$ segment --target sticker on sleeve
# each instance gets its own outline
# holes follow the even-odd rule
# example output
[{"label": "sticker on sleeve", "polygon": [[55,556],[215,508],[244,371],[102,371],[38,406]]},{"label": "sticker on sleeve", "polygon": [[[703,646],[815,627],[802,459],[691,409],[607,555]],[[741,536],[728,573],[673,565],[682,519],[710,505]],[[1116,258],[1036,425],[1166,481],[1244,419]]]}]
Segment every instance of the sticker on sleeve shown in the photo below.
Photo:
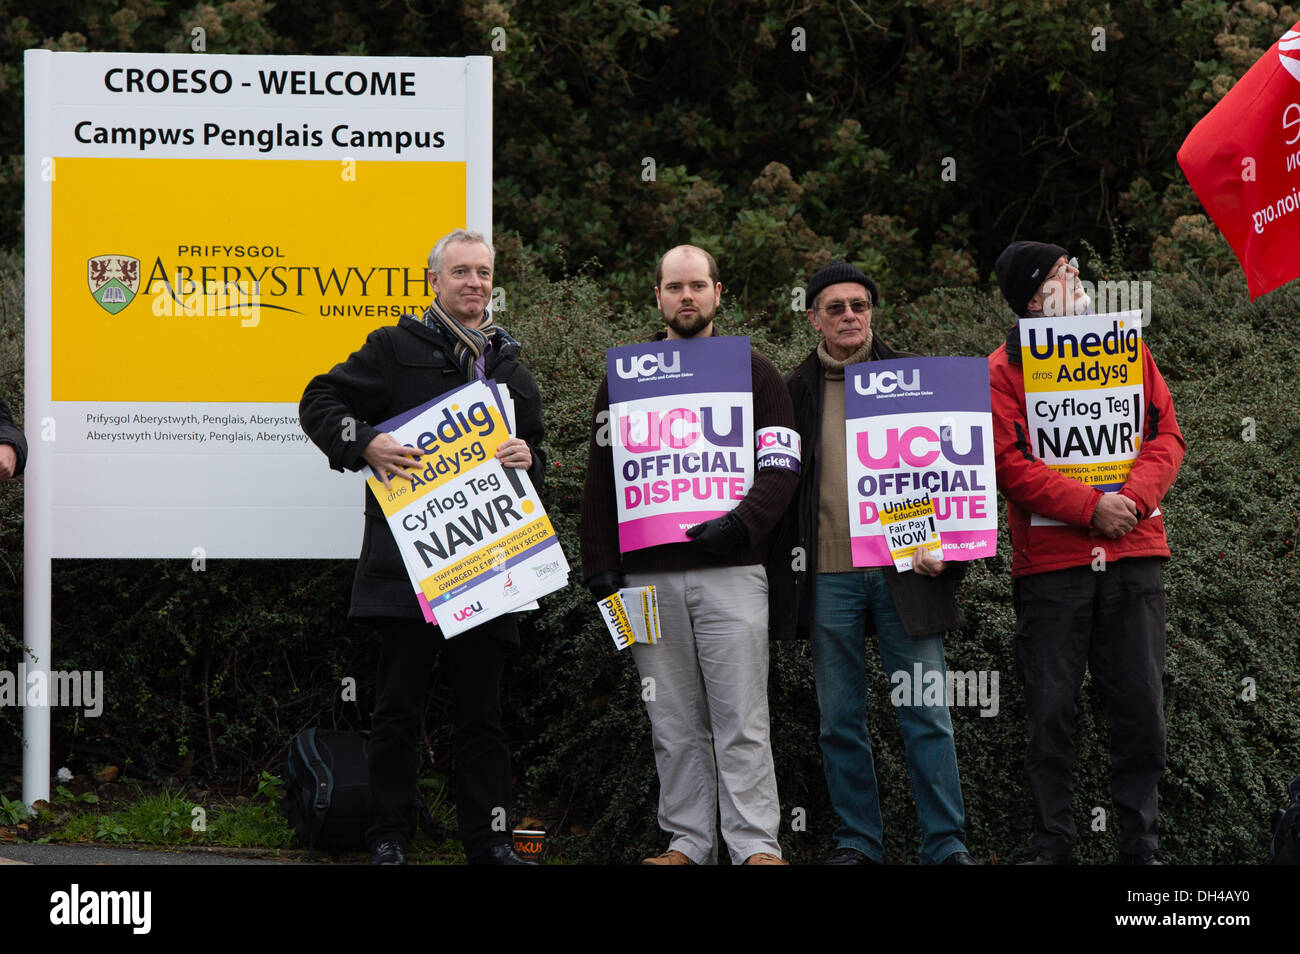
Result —
[{"label": "sticker on sleeve", "polygon": [[773,468],[787,470],[795,474],[800,474],[801,450],[801,438],[796,430],[780,426],[760,428],[756,433],[756,465],[758,470]]}]

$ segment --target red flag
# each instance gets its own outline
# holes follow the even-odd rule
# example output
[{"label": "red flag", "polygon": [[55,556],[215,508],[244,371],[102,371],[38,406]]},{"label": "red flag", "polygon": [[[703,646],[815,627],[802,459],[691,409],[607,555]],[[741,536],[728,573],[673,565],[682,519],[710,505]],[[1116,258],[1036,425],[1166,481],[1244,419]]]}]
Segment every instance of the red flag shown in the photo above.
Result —
[{"label": "red flag", "polygon": [[1255,64],[1193,129],[1178,152],[1178,162],[1208,213],[1232,247],[1246,275],[1250,297],[1255,299],[1300,275],[1300,23],[1296,24]]}]

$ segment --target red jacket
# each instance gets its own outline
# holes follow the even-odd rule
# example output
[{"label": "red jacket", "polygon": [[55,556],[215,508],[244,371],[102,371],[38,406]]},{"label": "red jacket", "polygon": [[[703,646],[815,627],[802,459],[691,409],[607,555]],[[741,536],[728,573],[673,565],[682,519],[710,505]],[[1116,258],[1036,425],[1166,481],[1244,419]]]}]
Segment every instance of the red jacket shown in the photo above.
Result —
[{"label": "red jacket", "polygon": [[[1185,453],[1185,444],[1177,423],[1170,393],[1147,347],[1143,342],[1143,384],[1146,406],[1143,440],[1127,481],[1120,491],[1136,503],[1140,520],[1134,529],[1115,541],[1090,532],[1090,522],[1102,493],[1083,483],[1056,472],[1034,455],[1027,423],[1018,326],[1013,326],[1005,343],[989,356],[997,485],[1007,499],[1008,522],[1013,548],[1012,577],[1016,577],[1090,564],[1094,559],[1094,547],[1101,547],[1108,562],[1128,557],[1170,556],[1162,516],[1151,516],[1173,483]],[[1063,522],[1066,526],[1030,526],[1031,512]]]}]

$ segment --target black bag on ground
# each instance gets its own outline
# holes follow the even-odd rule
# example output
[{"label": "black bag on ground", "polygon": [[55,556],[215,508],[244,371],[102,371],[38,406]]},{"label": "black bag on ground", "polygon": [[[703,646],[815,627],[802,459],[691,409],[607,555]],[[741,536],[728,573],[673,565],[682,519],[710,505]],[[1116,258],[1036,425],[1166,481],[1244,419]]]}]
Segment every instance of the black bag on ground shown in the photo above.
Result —
[{"label": "black bag on ground", "polygon": [[[310,849],[367,850],[366,834],[371,822],[371,810],[368,765],[369,732],[333,730],[311,728],[300,732],[290,745],[286,763],[286,786],[283,807],[288,822],[301,844]],[[416,789],[412,794],[413,805],[411,836],[417,817],[432,838],[442,840],[450,836],[444,827],[435,825]]]},{"label": "black bag on ground", "polygon": [[1291,799],[1289,806],[1277,812],[1275,830],[1270,844],[1269,855],[1271,863],[1279,865],[1300,865],[1300,775],[1291,781],[1288,791]]}]

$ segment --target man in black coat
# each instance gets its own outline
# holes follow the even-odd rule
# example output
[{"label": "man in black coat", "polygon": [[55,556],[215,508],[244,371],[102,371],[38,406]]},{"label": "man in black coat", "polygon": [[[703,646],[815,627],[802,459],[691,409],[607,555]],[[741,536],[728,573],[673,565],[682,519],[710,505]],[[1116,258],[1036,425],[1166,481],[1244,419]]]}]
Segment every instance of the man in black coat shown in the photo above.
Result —
[{"label": "man in black coat", "polygon": [[[348,614],[376,625],[382,638],[370,747],[370,773],[374,815],[368,836],[374,864],[403,864],[409,844],[417,768],[417,744],[424,694],[435,646],[447,654],[453,673],[455,732],[455,785],[460,832],[470,864],[528,864],[510,848],[511,774],[505,734],[501,726],[499,688],[505,651],[519,641],[514,615],[500,616],[450,640],[426,623],[396,544],[377,500],[366,488],[364,533]],[[540,446],[544,433],[539,392],[533,376],[518,360],[521,345],[495,324],[487,310],[492,288],[493,249],[482,235],[457,228],[437,242],[429,256],[428,280],[436,297],[420,319],[402,315],[397,324],[374,330],[358,352],[308,384],[299,407],[302,428],[337,470],[357,470],[369,463],[384,484],[411,471],[420,453],[373,426],[477,378],[505,383],[515,404],[516,435],[502,444],[496,454],[504,466],[526,470],[535,485],[541,487],[545,462]]]},{"label": "man in black coat", "polygon": [[[832,263],[814,274],[807,290],[808,318],[824,340],[787,379],[802,447],[801,482],[774,540],[769,565],[772,638],[810,637],[821,719],[820,742],[831,803],[841,820],[830,864],[880,864],[883,858],[883,829],[866,714],[865,637],[870,628],[876,632],[885,672],[913,675],[916,663],[946,684],[942,632],[962,625],[953,592],[965,566],[944,563],[918,547],[913,570],[901,574],[892,567],[854,567],[850,546],[845,423],[844,368],[852,363],[905,356],[873,336],[870,323],[878,292],[873,280],[847,263]],[[921,861],[928,864],[974,864],[964,845],[964,812],[947,700],[937,705],[902,705],[897,709],[922,836]]]},{"label": "man in black coat", "polygon": [[21,430],[14,422],[9,406],[0,398],[0,481],[22,476],[27,455],[27,442]]}]

